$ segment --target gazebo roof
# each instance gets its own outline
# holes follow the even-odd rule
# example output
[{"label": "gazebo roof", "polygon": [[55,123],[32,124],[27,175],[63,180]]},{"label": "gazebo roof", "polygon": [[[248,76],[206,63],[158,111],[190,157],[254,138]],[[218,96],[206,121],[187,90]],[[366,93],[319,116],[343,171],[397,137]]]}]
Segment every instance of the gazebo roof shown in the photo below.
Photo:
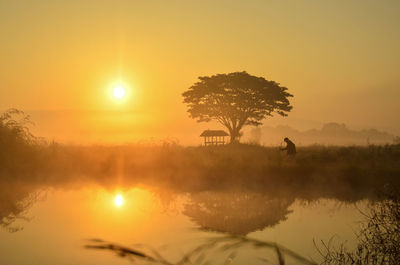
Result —
[{"label": "gazebo roof", "polygon": [[230,135],[225,132],[226,131],[220,130],[206,130],[199,136],[203,137],[216,136],[228,136]]}]

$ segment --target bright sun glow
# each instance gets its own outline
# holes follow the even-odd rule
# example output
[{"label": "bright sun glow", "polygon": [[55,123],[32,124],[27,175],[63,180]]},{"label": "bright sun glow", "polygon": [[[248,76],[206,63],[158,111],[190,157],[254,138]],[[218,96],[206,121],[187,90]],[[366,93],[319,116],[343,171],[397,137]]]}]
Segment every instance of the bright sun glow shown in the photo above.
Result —
[{"label": "bright sun glow", "polygon": [[123,195],[118,194],[115,198],[114,202],[117,207],[121,207],[123,205],[124,201],[123,197],[121,196]]},{"label": "bright sun glow", "polygon": [[126,92],[124,88],[120,86],[116,86],[113,90],[113,94],[115,98],[120,99],[121,99],[125,96]]}]

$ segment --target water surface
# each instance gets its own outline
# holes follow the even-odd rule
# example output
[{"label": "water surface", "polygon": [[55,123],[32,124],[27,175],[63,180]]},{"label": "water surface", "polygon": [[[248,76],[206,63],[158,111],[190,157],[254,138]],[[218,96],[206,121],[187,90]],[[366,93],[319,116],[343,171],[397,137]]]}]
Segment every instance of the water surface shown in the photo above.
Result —
[{"label": "water surface", "polygon": [[[49,187],[36,187],[26,190],[14,191],[15,201],[3,202],[1,211],[4,222],[7,215],[11,222],[0,229],[0,264],[20,265],[20,264],[129,264],[129,260],[118,257],[109,251],[89,250],[83,247],[88,239],[97,238],[135,248],[140,244],[153,247],[169,260],[178,260],[182,255],[211,237],[218,236],[220,232],[246,236],[262,240],[276,242],[304,256],[318,261],[319,257],[313,242],[323,240],[327,241],[333,237],[336,242],[345,242],[349,248],[354,247],[358,222],[363,219],[358,209],[366,208],[367,200],[360,200],[351,202],[333,198],[323,198],[307,200],[293,196],[281,196],[249,191],[214,191],[176,192],[162,188],[133,186],[115,187],[105,187],[89,184],[69,188]],[[243,248],[231,264],[243,264],[251,260],[253,264],[263,263],[257,258],[262,257],[274,260],[274,253]],[[113,200],[118,193],[124,197],[124,203],[119,208]],[[224,259],[225,254],[215,256],[215,260]],[[18,218],[11,220],[13,215]]]}]

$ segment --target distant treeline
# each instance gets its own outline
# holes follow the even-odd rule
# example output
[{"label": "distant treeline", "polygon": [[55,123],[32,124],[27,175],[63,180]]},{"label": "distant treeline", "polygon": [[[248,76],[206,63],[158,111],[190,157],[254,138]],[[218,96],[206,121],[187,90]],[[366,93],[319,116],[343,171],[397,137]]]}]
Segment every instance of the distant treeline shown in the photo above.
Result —
[{"label": "distant treeline", "polygon": [[400,138],[392,134],[374,129],[354,130],[348,128],[345,124],[333,123],[328,123],[323,125],[321,129],[314,129],[303,131],[298,130],[288,126],[275,126],[277,127],[265,126],[252,129],[245,134],[245,141],[267,145],[275,145],[280,143],[284,137],[290,137],[297,145],[301,145],[303,146],[316,144],[333,145],[372,145],[370,144],[378,145],[396,143],[400,143]]}]

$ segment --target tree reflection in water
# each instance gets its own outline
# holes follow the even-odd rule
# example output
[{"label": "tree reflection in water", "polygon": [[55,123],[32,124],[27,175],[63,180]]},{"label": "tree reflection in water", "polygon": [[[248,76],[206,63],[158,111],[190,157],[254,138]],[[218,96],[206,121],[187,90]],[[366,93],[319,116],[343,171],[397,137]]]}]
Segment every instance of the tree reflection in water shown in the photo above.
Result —
[{"label": "tree reflection in water", "polygon": [[40,193],[38,190],[33,187],[30,187],[21,183],[0,183],[0,226],[6,229],[10,232],[15,232],[19,231],[23,229],[23,227],[14,225],[14,222],[19,219],[29,220],[24,214],[27,210],[31,206],[36,202]]},{"label": "tree reflection in water", "polygon": [[202,192],[190,194],[190,203],[185,205],[183,213],[204,230],[208,231],[225,232],[237,235],[246,235],[251,232],[274,226],[287,219],[287,215],[293,212],[287,208],[294,202],[294,198],[283,198],[271,197],[267,195],[259,193],[237,192]]}]

